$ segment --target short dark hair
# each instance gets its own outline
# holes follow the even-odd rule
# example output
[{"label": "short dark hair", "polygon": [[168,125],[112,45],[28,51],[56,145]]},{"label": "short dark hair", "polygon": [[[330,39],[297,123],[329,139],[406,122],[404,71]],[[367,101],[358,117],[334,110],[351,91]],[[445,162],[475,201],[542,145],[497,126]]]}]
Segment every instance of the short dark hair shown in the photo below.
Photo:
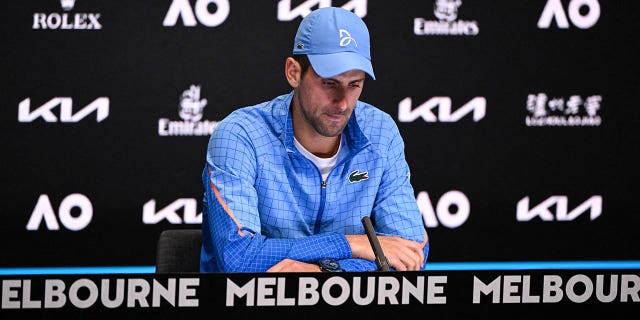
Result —
[{"label": "short dark hair", "polygon": [[311,65],[307,55],[301,54],[294,54],[293,56],[294,60],[295,60],[300,64],[301,68],[301,78],[303,77],[309,68],[310,64]]}]

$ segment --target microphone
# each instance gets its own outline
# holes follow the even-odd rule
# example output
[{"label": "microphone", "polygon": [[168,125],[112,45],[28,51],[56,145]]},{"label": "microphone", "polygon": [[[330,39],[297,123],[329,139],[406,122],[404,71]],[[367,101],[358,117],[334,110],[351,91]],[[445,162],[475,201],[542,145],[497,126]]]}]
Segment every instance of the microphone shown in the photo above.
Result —
[{"label": "microphone", "polygon": [[377,267],[377,271],[390,271],[388,263],[378,239],[370,219],[368,216],[364,216],[361,221],[362,221],[363,225],[369,241],[372,247],[375,256],[375,260]]}]

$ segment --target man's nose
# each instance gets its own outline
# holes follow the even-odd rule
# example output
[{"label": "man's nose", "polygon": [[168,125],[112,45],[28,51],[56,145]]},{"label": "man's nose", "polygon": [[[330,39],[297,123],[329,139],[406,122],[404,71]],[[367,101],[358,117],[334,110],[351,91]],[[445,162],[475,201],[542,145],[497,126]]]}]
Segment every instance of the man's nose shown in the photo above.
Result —
[{"label": "man's nose", "polygon": [[345,88],[341,87],[339,87],[334,91],[333,98],[333,104],[342,111],[346,110],[348,105],[346,92]]}]

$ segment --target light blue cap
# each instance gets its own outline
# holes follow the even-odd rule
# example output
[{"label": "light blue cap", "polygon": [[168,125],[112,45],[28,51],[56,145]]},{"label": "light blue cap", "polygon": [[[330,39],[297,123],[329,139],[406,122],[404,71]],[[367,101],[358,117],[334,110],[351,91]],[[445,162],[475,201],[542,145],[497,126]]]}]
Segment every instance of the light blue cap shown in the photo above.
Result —
[{"label": "light blue cap", "polygon": [[303,19],[298,28],[294,42],[293,54],[303,54],[307,55],[313,68],[318,75],[324,78],[329,78],[351,70],[362,70],[371,76],[375,81],[370,52],[370,42],[368,29],[362,19],[352,12],[341,8],[333,7],[325,7],[313,11]]}]

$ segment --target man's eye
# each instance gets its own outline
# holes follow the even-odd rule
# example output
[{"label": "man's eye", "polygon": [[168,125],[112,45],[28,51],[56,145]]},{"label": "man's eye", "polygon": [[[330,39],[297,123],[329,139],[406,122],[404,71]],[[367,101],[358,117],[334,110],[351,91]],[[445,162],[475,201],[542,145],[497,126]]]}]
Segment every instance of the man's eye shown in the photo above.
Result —
[{"label": "man's eye", "polygon": [[350,86],[356,88],[360,88],[361,84],[360,86],[360,83],[354,83],[350,84]]},{"label": "man's eye", "polygon": [[323,85],[328,86],[334,86],[336,85],[335,82],[329,81],[325,81],[324,80]]}]

